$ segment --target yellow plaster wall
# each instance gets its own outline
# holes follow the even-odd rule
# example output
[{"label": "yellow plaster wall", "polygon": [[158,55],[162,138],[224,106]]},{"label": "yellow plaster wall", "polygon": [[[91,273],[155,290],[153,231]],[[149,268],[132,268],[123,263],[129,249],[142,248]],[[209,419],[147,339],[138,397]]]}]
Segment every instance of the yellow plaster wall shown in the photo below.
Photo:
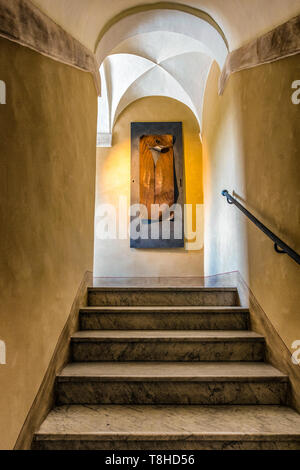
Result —
[{"label": "yellow plaster wall", "polygon": [[291,352],[293,342],[300,339],[300,270],[298,265],[287,256],[276,254],[271,241],[233,206],[229,206],[221,195],[222,189],[227,189],[232,193],[268,227],[294,249],[300,253],[300,155],[300,135],[299,131],[300,105],[292,104],[292,83],[300,77],[299,55],[234,74],[230,78],[223,96],[217,96],[219,70],[216,63],[211,70],[205,96],[203,134],[205,216],[205,275],[211,275],[235,270],[239,270],[275,328]]},{"label": "yellow plaster wall", "polygon": [[93,238],[96,122],[97,116],[97,98],[92,76],[54,61],[4,39],[0,39],[0,79],[5,81],[7,89],[7,105],[0,105],[0,287],[1,294],[0,315],[0,340],[5,341],[7,353],[6,365],[0,365],[0,449],[12,449],[41,383],[68,315],[77,290],[85,272],[93,269]]}]

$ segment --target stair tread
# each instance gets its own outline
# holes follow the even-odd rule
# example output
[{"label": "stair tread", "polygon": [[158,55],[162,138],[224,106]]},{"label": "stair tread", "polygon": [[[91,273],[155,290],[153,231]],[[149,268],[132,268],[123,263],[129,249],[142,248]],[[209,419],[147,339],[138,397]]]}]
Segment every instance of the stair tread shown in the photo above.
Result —
[{"label": "stair tread", "polygon": [[177,381],[181,380],[186,381],[229,381],[274,380],[282,382],[286,382],[288,377],[267,363],[253,362],[244,363],[242,362],[198,362],[194,363],[180,362],[78,362],[74,363],[69,363],[62,371],[58,377],[58,381],[82,381],[83,379],[123,381],[141,381],[145,380],[156,381]]},{"label": "stair tread", "polygon": [[81,313],[136,313],[140,312],[145,313],[145,312],[154,313],[249,313],[249,309],[247,308],[236,306],[212,306],[214,307],[206,306],[90,306],[79,309]]},{"label": "stair tread", "polygon": [[168,440],[182,438],[190,440],[218,439],[229,440],[237,439],[242,440],[268,440],[281,439],[285,440],[300,439],[300,415],[289,407],[283,406],[230,406],[156,405],[68,405],[54,408],[50,413],[35,436],[36,440],[57,439],[66,438],[91,440],[96,439],[123,439],[138,440],[157,439]]},{"label": "stair tread", "polygon": [[72,336],[72,340],[76,342],[81,342],[101,340],[102,342],[117,341],[172,341],[207,341],[211,342],[214,341],[254,341],[264,342],[264,336],[251,331],[237,330],[231,331],[227,330],[148,330],[86,330],[77,332]]},{"label": "stair tread", "polygon": [[126,287],[89,287],[87,292],[101,292],[105,291],[120,292],[129,292],[133,291],[146,292],[152,291],[161,292],[175,292],[173,291],[182,292],[187,292],[191,291],[198,292],[237,292],[237,287],[210,287],[180,286],[150,287],[151,286],[145,287]]}]

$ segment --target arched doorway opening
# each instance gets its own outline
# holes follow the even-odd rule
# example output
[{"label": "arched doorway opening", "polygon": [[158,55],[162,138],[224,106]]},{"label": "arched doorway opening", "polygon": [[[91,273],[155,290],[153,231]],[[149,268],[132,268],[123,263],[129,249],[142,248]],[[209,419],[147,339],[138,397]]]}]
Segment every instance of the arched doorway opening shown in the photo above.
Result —
[{"label": "arched doorway opening", "polygon": [[[102,33],[95,53],[100,64],[102,92],[99,99],[97,153],[97,182],[94,273],[95,277],[176,276],[200,276],[204,275],[203,245],[204,233],[203,180],[201,134],[203,105],[206,82],[212,65],[215,61],[221,70],[224,64],[228,51],[226,40],[221,30],[211,18],[197,10],[198,14],[177,9],[151,9],[144,11],[130,11],[128,15],[121,16]],[[104,240],[98,225],[109,204],[114,217],[120,213],[120,197],[127,198],[124,204],[129,206],[130,161],[129,157],[130,121],[185,121],[184,139],[185,143],[185,204],[192,206],[186,217],[186,231],[192,234],[192,238],[186,237],[185,249],[169,251],[165,255],[160,251],[135,254],[130,248],[123,229],[123,239],[120,239],[119,218],[112,228],[114,240]]]},{"label": "arched doorway opening", "polygon": [[132,102],[145,96],[169,96],[182,102],[190,108],[195,115],[201,128],[204,95],[206,82],[212,64],[215,60],[222,70],[228,51],[226,40],[220,28],[210,17],[199,10],[195,10],[199,14],[173,9],[151,9],[138,12],[129,11],[127,15],[115,22],[101,35],[96,50],[96,58],[101,65],[100,70],[102,86],[102,92],[99,101],[98,142],[101,147],[111,143],[114,124],[122,111]]}]

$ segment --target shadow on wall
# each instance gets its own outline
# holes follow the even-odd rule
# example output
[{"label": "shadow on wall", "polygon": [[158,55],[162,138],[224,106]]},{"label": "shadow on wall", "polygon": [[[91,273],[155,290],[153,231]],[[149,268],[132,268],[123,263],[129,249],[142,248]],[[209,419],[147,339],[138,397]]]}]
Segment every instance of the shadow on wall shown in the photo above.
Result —
[{"label": "shadow on wall", "polygon": [[290,351],[295,340],[300,339],[299,294],[300,272],[296,263],[286,256],[275,254],[272,242],[234,207],[228,205],[220,193],[224,189],[234,192],[259,219],[298,252],[300,247],[299,230],[299,191],[300,163],[299,158],[300,138],[297,126],[299,119],[299,109],[291,100],[292,92],[291,85],[300,72],[299,57],[295,56],[232,75],[222,98],[217,95],[217,86],[220,73],[215,63],[211,71],[205,95],[203,140],[205,212],[205,275],[212,275],[223,272],[239,270],[266,314]]},{"label": "shadow on wall", "polygon": [[[294,249],[300,252],[299,220],[300,222],[299,192],[300,171],[299,148],[300,150],[299,117],[300,108],[292,102],[292,83],[300,74],[299,56],[295,56],[242,73],[239,87],[240,99],[243,105],[242,122],[244,145],[245,150],[244,157],[246,188],[245,194],[248,207],[255,213],[262,222]],[[276,329],[291,351],[294,340],[300,340],[299,294],[300,276],[299,266],[286,255],[280,255],[275,252],[272,242],[251,223],[247,223],[249,268],[249,278],[250,286],[264,310],[268,313]]]},{"label": "shadow on wall", "polygon": [[1,162],[0,179],[1,196],[0,211],[0,273],[1,307],[0,312],[1,340],[5,341],[7,353],[6,365],[1,365],[0,386],[0,449],[9,449],[13,447],[45,374],[60,334],[65,324],[79,284],[86,270],[92,270],[96,123],[97,115],[97,96],[91,75],[55,61],[19,45],[0,38],[0,62],[1,78],[7,85],[7,105],[0,105],[0,126],[1,130],[0,147]]},{"label": "shadow on wall", "polygon": [[205,275],[212,275],[239,270],[248,271],[246,220],[240,213],[229,206],[221,195],[222,190],[226,188],[231,192],[238,187],[242,192],[245,187],[245,177],[244,162],[241,157],[244,153],[244,145],[242,123],[242,109],[239,97],[229,86],[223,96],[218,96],[218,86],[220,71],[218,65],[214,62],[209,76],[205,95],[203,119],[203,146],[204,178],[205,226]]}]

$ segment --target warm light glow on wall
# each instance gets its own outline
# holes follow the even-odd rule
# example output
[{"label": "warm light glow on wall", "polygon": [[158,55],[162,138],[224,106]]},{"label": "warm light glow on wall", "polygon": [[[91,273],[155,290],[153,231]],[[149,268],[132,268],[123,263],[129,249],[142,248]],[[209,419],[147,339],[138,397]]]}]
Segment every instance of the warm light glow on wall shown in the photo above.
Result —
[{"label": "warm light glow on wall", "polygon": [[[196,242],[192,239],[186,240],[185,249],[159,250],[131,250],[129,246],[129,238],[118,240],[96,240],[95,251],[95,270],[96,276],[105,275],[129,276],[134,275],[203,275],[203,238],[204,234],[203,207],[202,154],[202,147],[199,135],[199,126],[193,114],[187,107],[175,100],[163,97],[148,97],[137,101],[130,105],[122,114],[115,125],[113,137],[113,146],[109,148],[97,148],[96,220],[97,210],[101,204],[112,204],[116,210],[117,217],[119,217],[119,205],[120,197],[126,198],[129,210],[130,200],[130,184],[131,178],[130,169],[131,155],[130,126],[131,122],[156,122],[183,121],[183,127],[185,203],[192,205],[192,211],[187,211],[186,225],[188,233],[197,232]],[[198,204],[198,223],[196,228],[196,208]]]}]

